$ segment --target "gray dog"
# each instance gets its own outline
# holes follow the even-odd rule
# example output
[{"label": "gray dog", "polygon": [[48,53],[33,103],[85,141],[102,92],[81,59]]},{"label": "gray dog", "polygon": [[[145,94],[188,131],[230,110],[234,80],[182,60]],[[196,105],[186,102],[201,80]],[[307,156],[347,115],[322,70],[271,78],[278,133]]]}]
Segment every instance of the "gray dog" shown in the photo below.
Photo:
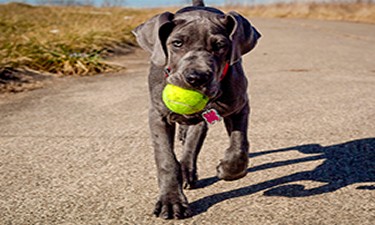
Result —
[{"label": "gray dog", "polygon": [[[207,133],[209,123],[213,123],[223,118],[230,140],[230,145],[217,168],[217,177],[224,180],[234,180],[244,177],[247,172],[249,143],[247,137],[248,118],[250,110],[247,92],[247,80],[244,74],[241,63],[241,56],[254,48],[260,35],[254,27],[243,17],[235,12],[224,13],[214,8],[204,7],[203,1],[194,0],[192,7],[183,8],[174,14],[167,12],[157,15],[139,26],[133,31],[140,46],[151,53],[151,66],[149,76],[149,88],[151,99],[151,107],[149,113],[149,122],[155,154],[160,192],[159,198],[155,207],[154,214],[166,219],[175,218],[179,219],[189,216],[188,203],[182,188],[194,188],[197,178],[197,169],[196,165],[197,157]],[[197,91],[205,95],[210,99],[205,109],[201,112],[190,115],[181,115],[171,112],[164,104],[162,100],[162,91],[167,83]],[[179,129],[180,139],[183,143],[183,155],[179,162],[176,158],[174,151],[174,140],[176,123],[180,124]]]}]

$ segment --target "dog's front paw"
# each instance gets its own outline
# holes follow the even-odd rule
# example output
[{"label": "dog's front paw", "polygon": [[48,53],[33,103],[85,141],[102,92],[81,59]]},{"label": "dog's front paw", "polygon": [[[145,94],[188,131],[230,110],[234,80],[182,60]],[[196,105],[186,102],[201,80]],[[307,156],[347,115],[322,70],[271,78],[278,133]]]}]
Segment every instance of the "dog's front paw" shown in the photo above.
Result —
[{"label": "dog's front paw", "polygon": [[160,196],[155,206],[154,214],[158,217],[160,217],[164,219],[182,219],[190,216],[190,212],[188,207],[188,203],[186,198],[183,193],[177,194],[166,193],[166,194]]},{"label": "dog's front paw", "polygon": [[248,162],[248,157],[246,153],[244,152],[239,152],[241,153],[234,154],[229,157],[228,156],[221,160],[218,166],[217,167],[217,175],[219,179],[222,179],[228,181],[236,180],[246,176],[247,172]]}]

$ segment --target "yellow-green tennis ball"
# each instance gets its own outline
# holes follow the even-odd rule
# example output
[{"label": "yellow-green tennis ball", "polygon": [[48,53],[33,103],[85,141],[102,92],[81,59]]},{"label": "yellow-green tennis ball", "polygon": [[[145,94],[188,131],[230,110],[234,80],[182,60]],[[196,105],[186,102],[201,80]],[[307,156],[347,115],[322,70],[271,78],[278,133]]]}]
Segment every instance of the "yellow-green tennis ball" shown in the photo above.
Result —
[{"label": "yellow-green tennis ball", "polygon": [[162,95],[163,102],[164,102],[168,109],[178,114],[186,115],[193,114],[200,111],[204,109],[208,101],[208,97],[196,91],[185,89],[171,84],[167,84],[164,89]]}]

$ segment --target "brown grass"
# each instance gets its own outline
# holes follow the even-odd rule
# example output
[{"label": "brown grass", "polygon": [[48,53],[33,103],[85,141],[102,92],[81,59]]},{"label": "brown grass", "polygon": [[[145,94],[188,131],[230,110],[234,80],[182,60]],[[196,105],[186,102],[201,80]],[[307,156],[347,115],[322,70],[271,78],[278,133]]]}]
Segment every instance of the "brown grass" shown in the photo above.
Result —
[{"label": "brown grass", "polygon": [[[102,59],[107,56],[115,49],[120,47],[125,48],[136,44],[131,31],[134,27],[143,22],[148,18],[167,9],[159,9],[141,10],[121,8],[70,7],[44,6],[32,6],[24,4],[15,3],[0,5],[0,78],[3,71],[9,71],[13,69],[29,69],[36,71],[64,75],[89,75],[114,70],[113,66],[107,64]],[[235,10],[249,17],[288,18],[301,18],[351,21],[358,22],[375,23],[375,4],[314,4],[279,4],[249,7],[228,6],[224,11]],[[170,7],[169,11],[176,11]]]},{"label": "brown grass", "polygon": [[244,7],[246,8],[235,6],[229,8],[229,9],[238,11],[250,17],[280,18],[302,18],[313,19],[328,20],[345,21],[369,23],[375,23],[375,4],[344,3],[323,3],[319,4],[315,3],[306,3],[302,4],[294,3],[289,4],[282,4],[262,5],[250,7]]},{"label": "brown grass", "polygon": [[145,19],[147,15],[155,13],[151,10],[143,12],[136,10],[117,8],[71,7],[30,6],[30,5],[13,3],[13,4],[0,5],[0,70],[6,68],[29,68],[33,70],[64,75],[85,75],[103,72],[113,69],[102,60],[103,56],[107,55],[115,48],[135,45],[135,41],[131,32],[134,27]]}]

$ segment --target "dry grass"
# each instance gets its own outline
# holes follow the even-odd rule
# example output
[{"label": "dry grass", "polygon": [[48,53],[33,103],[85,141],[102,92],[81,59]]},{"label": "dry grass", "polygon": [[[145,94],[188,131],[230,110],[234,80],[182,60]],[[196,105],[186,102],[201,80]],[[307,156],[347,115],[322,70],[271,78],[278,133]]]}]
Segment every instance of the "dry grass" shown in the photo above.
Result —
[{"label": "dry grass", "polygon": [[251,7],[238,7],[234,6],[229,8],[239,11],[248,16],[253,17],[282,18],[302,18],[313,19],[330,20],[347,21],[356,22],[371,23],[375,23],[375,4],[342,3],[323,3],[319,4],[315,3],[307,3],[303,4],[293,3],[288,4],[282,4],[262,5]]},{"label": "dry grass", "polygon": [[84,75],[93,74],[114,69],[102,61],[102,57],[110,53],[114,48],[130,46],[136,44],[131,32],[135,25],[143,21],[147,15],[155,13],[150,10],[142,13],[138,10],[115,8],[71,7],[38,7],[22,4],[8,4],[0,6],[0,70],[6,68],[29,68],[33,70],[64,75]]},{"label": "dry grass", "polygon": [[[114,70],[113,66],[107,64],[101,59],[109,54],[116,48],[136,45],[130,30],[153,15],[166,9],[139,10],[122,8],[69,7],[36,6],[14,3],[0,6],[0,78],[3,71],[8,71],[14,69],[29,69],[36,71],[64,75],[89,75]],[[224,11],[236,10],[250,17],[309,18],[319,19],[342,20],[361,22],[375,23],[375,4],[335,4],[279,4],[263,6],[245,7],[227,7]],[[174,12],[175,9],[168,9]]]}]

